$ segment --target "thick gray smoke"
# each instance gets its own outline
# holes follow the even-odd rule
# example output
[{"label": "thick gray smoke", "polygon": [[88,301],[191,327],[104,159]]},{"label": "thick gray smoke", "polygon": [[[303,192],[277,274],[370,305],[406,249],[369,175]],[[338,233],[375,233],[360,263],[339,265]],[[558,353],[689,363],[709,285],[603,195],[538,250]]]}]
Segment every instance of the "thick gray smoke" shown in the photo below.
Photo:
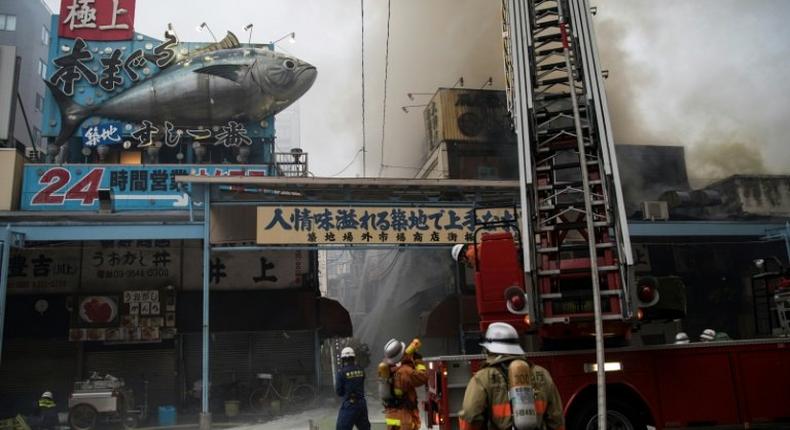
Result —
[{"label": "thick gray smoke", "polygon": [[[440,87],[450,87],[462,76],[467,88],[479,88],[492,76],[494,89],[504,89],[504,71],[502,51],[500,2],[487,0],[396,0],[392,3],[386,128],[384,148],[384,164],[390,166],[383,170],[382,176],[413,177],[427,154],[427,147],[422,112],[424,107],[415,107],[405,114],[401,107],[407,105],[424,105],[430,100],[430,96],[418,95],[413,101],[406,97],[408,93],[433,93]],[[367,26],[370,33],[366,70],[368,98],[368,176],[377,176],[381,162],[382,105],[383,100],[386,32],[386,1],[370,1],[366,3],[369,12],[375,15]]]},{"label": "thick gray smoke", "polygon": [[790,154],[786,147],[790,124],[786,120],[790,115],[790,108],[784,95],[790,93],[790,82],[786,78],[790,69],[790,32],[783,23],[790,14],[790,3],[780,0],[739,1],[729,0],[702,0],[693,2],[670,0],[659,2],[624,0],[598,0],[599,12],[595,19],[602,63],[611,72],[606,84],[616,141],[621,144],[670,144],[686,146],[689,165],[689,175],[697,184],[737,173],[786,172]]}]

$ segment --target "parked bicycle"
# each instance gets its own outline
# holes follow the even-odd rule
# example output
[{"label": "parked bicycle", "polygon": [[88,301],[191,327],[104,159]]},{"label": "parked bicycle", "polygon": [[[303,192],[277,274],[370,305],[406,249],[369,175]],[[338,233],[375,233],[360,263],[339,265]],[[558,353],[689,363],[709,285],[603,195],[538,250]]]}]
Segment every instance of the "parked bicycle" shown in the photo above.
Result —
[{"label": "parked bicycle", "polygon": [[[255,378],[259,381],[260,387],[252,391],[249,397],[250,408],[254,411],[261,412],[269,412],[272,407],[272,403],[277,400],[282,401],[287,407],[294,408],[307,408],[312,407],[316,399],[317,391],[312,385],[305,383],[301,383],[295,378],[289,378],[281,383],[279,390],[275,383],[275,375],[268,373],[258,373]],[[280,381],[281,377],[276,379]]]}]

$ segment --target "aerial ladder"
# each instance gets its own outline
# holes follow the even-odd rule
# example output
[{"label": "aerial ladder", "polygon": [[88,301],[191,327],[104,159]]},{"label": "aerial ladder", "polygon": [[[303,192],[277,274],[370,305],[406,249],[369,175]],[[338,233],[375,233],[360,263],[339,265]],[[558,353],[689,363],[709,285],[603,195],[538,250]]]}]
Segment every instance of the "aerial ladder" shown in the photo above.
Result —
[{"label": "aerial ladder", "polygon": [[573,338],[594,331],[596,340],[599,428],[606,428],[604,333],[627,337],[637,312],[635,292],[630,289],[633,263],[620,181],[602,76],[592,24],[592,15],[588,0],[501,0],[507,100],[517,138],[521,200],[520,225],[525,288],[532,320],[543,339]]}]

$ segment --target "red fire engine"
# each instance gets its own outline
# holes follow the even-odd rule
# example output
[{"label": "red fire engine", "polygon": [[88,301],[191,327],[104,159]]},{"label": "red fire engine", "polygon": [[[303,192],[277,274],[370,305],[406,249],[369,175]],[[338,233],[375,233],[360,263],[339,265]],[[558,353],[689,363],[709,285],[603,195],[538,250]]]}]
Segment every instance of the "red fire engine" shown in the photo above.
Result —
[{"label": "red fire engine", "polygon": [[[790,428],[790,337],[742,341],[726,341],[608,349],[605,361],[608,427],[626,429],[729,426],[736,425],[740,428]],[[477,247],[475,277],[477,303],[481,318],[481,331],[494,321],[507,321],[524,332],[530,328],[524,321],[524,316],[512,314],[525,304],[523,296],[512,293],[512,285],[518,285],[521,269],[512,235],[508,233],[484,233]],[[528,360],[549,370],[561,394],[568,429],[596,429],[596,358],[593,350],[529,352]],[[458,355],[428,358],[429,378],[424,406],[428,428],[458,429],[457,415],[460,410],[466,385],[484,357],[480,355]],[[570,323],[574,331],[583,325]],[[644,291],[645,296],[656,293]]]},{"label": "red fire engine", "polygon": [[[475,291],[481,331],[494,321],[508,321],[523,333],[531,331],[545,344],[584,345],[584,340],[595,340],[595,350],[529,353],[529,360],[548,369],[562,395],[568,429],[594,429],[608,421],[608,428],[628,429],[725,426],[753,427],[762,424],[776,429],[781,421],[790,422],[790,338],[608,349],[604,355],[604,338],[626,343],[644,310],[659,299],[655,284],[634,282],[631,248],[610,121],[588,0],[502,0],[505,70],[509,108],[517,138],[521,198],[518,222],[482,233],[469,254],[475,269]],[[466,384],[484,357],[478,356],[441,356],[429,359],[430,376],[425,405],[427,425],[447,429],[459,428],[457,418]],[[607,413],[598,415],[598,406],[606,404]]]}]

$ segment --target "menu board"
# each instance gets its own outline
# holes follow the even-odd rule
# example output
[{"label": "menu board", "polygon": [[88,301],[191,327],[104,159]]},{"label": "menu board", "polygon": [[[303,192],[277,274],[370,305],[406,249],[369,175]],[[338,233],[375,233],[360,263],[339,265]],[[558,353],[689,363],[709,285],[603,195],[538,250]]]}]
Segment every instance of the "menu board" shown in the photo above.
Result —
[{"label": "menu board", "polygon": [[70,341],[98,341],[121,342],[159,341],[163,339],[172,339],[176,333],[176,318],[175,293],[173,287],[161,290],[155,289],[127,290],[119,295],[107,296],[78,296],[74,302],[77,306],[72,311],[72,326],[70,330]]}]

